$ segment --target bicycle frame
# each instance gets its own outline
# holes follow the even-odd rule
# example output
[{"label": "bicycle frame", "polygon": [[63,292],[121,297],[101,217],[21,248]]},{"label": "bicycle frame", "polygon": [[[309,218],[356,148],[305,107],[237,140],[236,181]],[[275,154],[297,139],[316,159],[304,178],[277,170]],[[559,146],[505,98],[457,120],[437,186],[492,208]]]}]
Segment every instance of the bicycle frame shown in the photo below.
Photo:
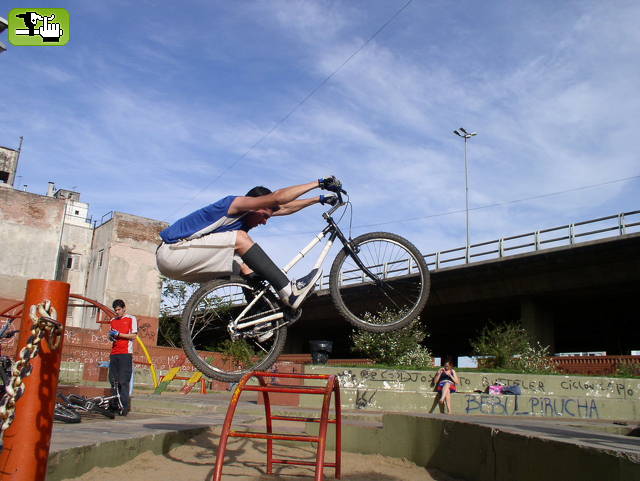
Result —
[{"label": "bicycle frame", "polygon": [[[331,216],[336,210],[345,205],[340,196],[340,202],[321,215],[327,221],[328,225],[320,232],[302,249],[294,257],[282,270],[287,273],[317,245],[325,238],[329,237],[324,247],[317,258],[313,268],[318,269],[322,266],[336,238],[340,240],[344,246],[349,250],[351,255],[359,266],[370,277],[377,282],[377,278],[371,273],[367,267],[363,265],[352,248],[349,241],[344,235]],[[255,320],[239,323],[245,315],[266,292],[268,291],[269,287],[264,287],[247,305],[228,327],[229,332],[233,335],[237,331],[260,324],[284,318],[284,313],[280,312],[260,318]]]}]

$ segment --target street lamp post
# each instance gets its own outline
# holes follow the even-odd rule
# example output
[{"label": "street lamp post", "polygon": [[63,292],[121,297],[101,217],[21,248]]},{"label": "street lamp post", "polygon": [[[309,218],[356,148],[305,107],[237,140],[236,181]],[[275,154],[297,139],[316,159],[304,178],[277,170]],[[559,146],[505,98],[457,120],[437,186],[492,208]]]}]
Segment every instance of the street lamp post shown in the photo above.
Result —
[{"label": "street lamp post", "polygon": [[469,263],[469,249],[470,245],[469,226],[469,200],[468,177],[467,147],[467,140],[476,135],[477,135],[477,132],[473,132],[469,133],[464,128],[460,127],[459,129],[453,131],[454,134],[464,139],[464,158],[465,176],[465,180],[466,220],[466,262]]}]

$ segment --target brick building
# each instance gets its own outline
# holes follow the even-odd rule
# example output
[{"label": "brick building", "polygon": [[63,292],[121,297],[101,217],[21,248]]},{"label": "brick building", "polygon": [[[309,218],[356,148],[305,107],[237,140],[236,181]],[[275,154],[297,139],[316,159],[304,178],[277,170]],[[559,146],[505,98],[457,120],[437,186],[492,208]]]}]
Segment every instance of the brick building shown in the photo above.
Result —
[{"label": "brick building", "polygon": [[[116,298],[126,299],[128,310],[139,318],[142,338],[149,345],[156,345],[160,297],[160,278],[155,263],[155,249],[160,241],[158,233],[165,227],[166,223],[129,214],[114,212],[98,225],[88,217],[88,205],[80,200],[80,193],[63,189],[56,189],[53,183],[49,183],[46,196],[18,190],[13,185],[17,163],[17,151],[0,147],[0,161],[0,205],[0,306],[0,310],[23,299],[27,281],[36,278],[52,279],[68,282],[71,286],[71,293],[78,294],[108,305]],[[97,329],[96,310],[82,307],[71,307],[68,312],[67,326],[88,329]]]}]

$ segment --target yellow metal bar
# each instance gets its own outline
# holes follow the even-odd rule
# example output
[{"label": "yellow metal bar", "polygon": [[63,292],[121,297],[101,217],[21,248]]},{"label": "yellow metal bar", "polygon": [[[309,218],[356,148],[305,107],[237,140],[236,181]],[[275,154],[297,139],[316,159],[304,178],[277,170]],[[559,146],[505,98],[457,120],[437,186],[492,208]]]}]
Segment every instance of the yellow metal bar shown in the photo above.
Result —
[{"label": "yellow metal bar", "polygon": [[154,388],[158,388],[159,382],[158,377],[151,357],[145,345],[139,335],[136,339],[143,351],[145,355],[150,366]]}]

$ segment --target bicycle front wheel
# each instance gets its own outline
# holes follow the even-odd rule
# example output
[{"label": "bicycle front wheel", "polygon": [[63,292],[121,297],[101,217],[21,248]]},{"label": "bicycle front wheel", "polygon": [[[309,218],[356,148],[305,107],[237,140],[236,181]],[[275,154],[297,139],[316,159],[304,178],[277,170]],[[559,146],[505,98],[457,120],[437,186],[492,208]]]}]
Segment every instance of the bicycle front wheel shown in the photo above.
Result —
[{"label": "bicycle front wheel", "polygon": [[340,251],[333,263],[330,274],[330,293],[335,306],[348,321],[360,329],[373,332],[389,332],[406,326],[421,313],[428,299],[430,288],[430,279],[429,272],[423,257],[415,246],[401,236],[384,232],[366,233],[352,240],[352,245],[355,252],[355,257],[345,248]]},{"label": "bicycle front wheel", "polygon": [[[269,298],[268,292],[260,298],[243,317],[235,331],[230,333],[229,327],[235,319],[255,297],[256,291],[243,280],[215,280],[204,285],[197,290],[188,301],[183,312],[181,323],[181,337],[183,350],[195,367],[208,377],[225,382],[238,382],[245,373],[255,370],[265,370],[272,366],[284,347],[287,330],[279,308],[275,301]],[[267,315],[274,319],[261,322]]]}]

